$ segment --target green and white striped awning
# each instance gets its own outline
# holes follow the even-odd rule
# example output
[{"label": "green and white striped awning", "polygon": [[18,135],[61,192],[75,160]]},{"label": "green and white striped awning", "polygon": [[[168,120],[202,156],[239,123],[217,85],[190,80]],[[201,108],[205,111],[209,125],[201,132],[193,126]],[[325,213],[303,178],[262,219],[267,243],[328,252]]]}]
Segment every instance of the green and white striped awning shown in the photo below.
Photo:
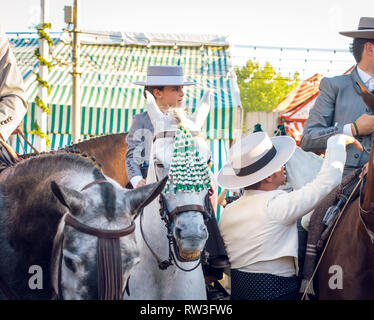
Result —
[{"label": "green and white striped awning", "polygon": [[[82,138],[103,134],[125,132],[130,128],[134,115],[143,111],[146,104],[141,86],[133,85],[133,81],[145,80],[147,66],[152,64],[165,65],[182,65],[186,81],[195,81],[197,85],[185,87],[185,102],[189,112],[193,112],[199,100],[208,89],[213,92],[215,99],[204,128],[212,154],[213,164],[212,171],[216,174],[225,162],[231,140],[241,133],[242,121],[242,112],[239,93],[228,43],[219,38],[198,36],[125,34],[120,32],[121,37],[93,35],[94,39],[82,44],[80,52],[81,84],[81,130]],[[62,64],[54,66],[49,75],[48,81],[51,87],[51,93],[49,97],[48,135],[51,142],[51,150],[71,144],[72,90],[71,68],[63,64],[71,64],[71,46],[58,39],[53,39],[56,45],[53,54]],[[34,100],[38,90],[33,72],[38,72],[38,62],[33,53],[38,46],[38,39],[10,39],[20,69],[25,81],[27,99],[29,103],[28,111],[24,119],[24,131],[28,139],[33,142],[35,137],[29,133],[33,129],[36,118],[36,107]],[[31,152],[30,148],[12,135],[10,143],[18,153]],[[221,211],[218,205],[217,212],[218,220]],[[218,187],[218,194],[222,191]]]},{"label": "green and white striped awning", "polygon": [[[185,101],[187,109],[192,112],[205,91],[209,89],[214,93],[214,104],[204,127],[207,139],[233,139],[235,130],[241,127],[241,111],[239,94],[228,45],[215,46],[211,45],[187,46],[163,45],[151,46],[143,45],[93,44],[81,44],[80,56],[81,60],[81,111],[82,127],[81,134],[86,135],[94,135],[127,131],[131,125],[133,116],[143,111],[146,102],[143,96],[143,87],[133,85],[133,81],[145,80],[147,66],[152,64],[167,65],[179,65],[183,67],[186,80],[193,80],[198,85],[185,88]],[[69,134],[71,129],[72,80],[69,67],[56,65],[49,74],[48,82],[52,88],[49,98],[50,115],[48,117],[48,133],[59,134]],[[34,75],[29,71],[35,69],[37,61],[32,54],[37,45],[35,38],[27,44],[24,39],[12,40],[16,57],[26,78],[26,92],[30,107],[25,118],[25,128],[28,132],[33,129],[33,125],[35,118],[35,106],[33,102],[37,94],[38,89]],[[60,40],[53,53],[59,61],[71,63],[71,46]]]},{"label": "green and white striped awning", "polygon": [[[16,58],[18,67],[22,75],[24,80],[30,77],[32,72],[37,72],[38,61],[34,53],[39,47],[39,38],[21,38],[19,39],[10,39],[10,45],[14,54]],[[57,44],[59,40],[58,38],[53,38],[52,40],[54,44]]]}]

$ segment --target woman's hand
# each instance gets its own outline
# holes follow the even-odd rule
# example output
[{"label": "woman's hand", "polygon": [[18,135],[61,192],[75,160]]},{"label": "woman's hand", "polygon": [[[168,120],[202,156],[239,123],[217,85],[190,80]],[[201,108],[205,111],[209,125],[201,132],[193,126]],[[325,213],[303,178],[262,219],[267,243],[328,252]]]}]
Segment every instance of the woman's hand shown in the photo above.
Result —
[{"label": "woman's hand", "polygon": [[136,187],[137,188],[145,185],[146,184],[146,180],[144,179],[143,179],[139,181]]}]

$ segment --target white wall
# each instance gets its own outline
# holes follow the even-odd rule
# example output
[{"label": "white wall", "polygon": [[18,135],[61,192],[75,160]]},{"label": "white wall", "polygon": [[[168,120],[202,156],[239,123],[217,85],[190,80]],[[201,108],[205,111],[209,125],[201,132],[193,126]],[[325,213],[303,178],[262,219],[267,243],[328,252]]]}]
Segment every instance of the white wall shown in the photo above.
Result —
[{"label": "white wall", "polygon": [[248,133],[252,133],[255,125],[260,122],[262,128],[269,136],[273,136],[278,124],[279,112],[267,112],[263,111],[261,112],[247,112],[245,116],[245,126],[246,134]]}]

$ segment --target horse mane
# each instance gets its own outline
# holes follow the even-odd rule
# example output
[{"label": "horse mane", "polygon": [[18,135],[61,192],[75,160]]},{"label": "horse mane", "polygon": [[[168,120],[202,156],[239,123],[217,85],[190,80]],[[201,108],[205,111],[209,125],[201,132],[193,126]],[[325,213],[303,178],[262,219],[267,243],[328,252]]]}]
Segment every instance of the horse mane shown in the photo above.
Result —
[{"label": "horse mane", "polygon": [[96,144],[99,142],[103,142],[101,143],[107,142],[108,139],[112,139],[114,137],[121,137],[125,135],[127,135],[127,133],[115,133],[113,134],[107,134],[84,139],[84,140],[66,147],[65,149],[73,148],[74,149],[79,149],[80,146],[83,146],[82,147],[94,144]]},{"label": "horse mane", "polygon": [[0,176],[0,186],[1,210],[3,215],[8,212],[9,239],[13,246],[22,252],[27,259],[32,260],[36,257],[45,256],[46,252],[50,252],[52,242],[57,229],[57,225],[65,209],[55,197],[50,186],[50,182],[55,179],[57,181],[64,177],[67,170],[83,174],[85,173],[90,174],[96,179],[105,178],[98,167],[97,168],[92,160],[69,152],[55,152],[51,153],[39,154],[19,162],[13,166],[6,169]]},{"label": "horse mane", "polygon": [[[40,155],[47,154],[52,154],[58,152],[69,152],[74,153],[77,155],[81,155],[86,158],[91,156],[86,153],[80,151],[79,147],[88,147],[95,144],[99,142],[104,143],[110,139],[118,137],[118,138],[122,138],[122,136],[127,135],[127,132],[122,132],[120,133],[114,133],[97,136],[90,138],[86,138],[83,140],[73,144],[71,144],[62,148],[57,149],[49,151],[45,151],[38,153],[34,152],[28,153],[23,154],[19,156],[23,160]],[[91,157],[91,160],[95,161],[95,157]]]}]

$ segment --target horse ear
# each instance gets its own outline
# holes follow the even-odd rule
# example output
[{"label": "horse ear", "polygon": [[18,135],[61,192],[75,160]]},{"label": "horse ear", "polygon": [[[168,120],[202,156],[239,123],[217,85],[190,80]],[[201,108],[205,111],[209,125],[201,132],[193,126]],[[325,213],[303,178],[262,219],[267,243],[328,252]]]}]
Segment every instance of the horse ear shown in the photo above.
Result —
[{"label": "horse ear", "polygon": [[126,192],[126,198],[128,198],[130,202],[130,211],[136,218],[140,211],[146,206],[154,200],[163,190],[165,186],[168,179],[168,174],[163,179],[158,182],[149,184]]},{"label": "horse ear", "polygon": [[62,204],[70,210],[71,214],[76,215],[78,215],[83,211],[84,207],[85,201],[82,195],[77,191],[60,185],[57,182],[53,181],[51,183],[51,188],[53,193],[60,202]]},{"label": "horse ear", "polygon": [[194,124],[197,130],[201,130],[202,127],[209,113],[212,103],[212,99],[213,95],[212,95],[211,91],[207,91],[200,100],[197,106],[195,111],[189,118]]}]

